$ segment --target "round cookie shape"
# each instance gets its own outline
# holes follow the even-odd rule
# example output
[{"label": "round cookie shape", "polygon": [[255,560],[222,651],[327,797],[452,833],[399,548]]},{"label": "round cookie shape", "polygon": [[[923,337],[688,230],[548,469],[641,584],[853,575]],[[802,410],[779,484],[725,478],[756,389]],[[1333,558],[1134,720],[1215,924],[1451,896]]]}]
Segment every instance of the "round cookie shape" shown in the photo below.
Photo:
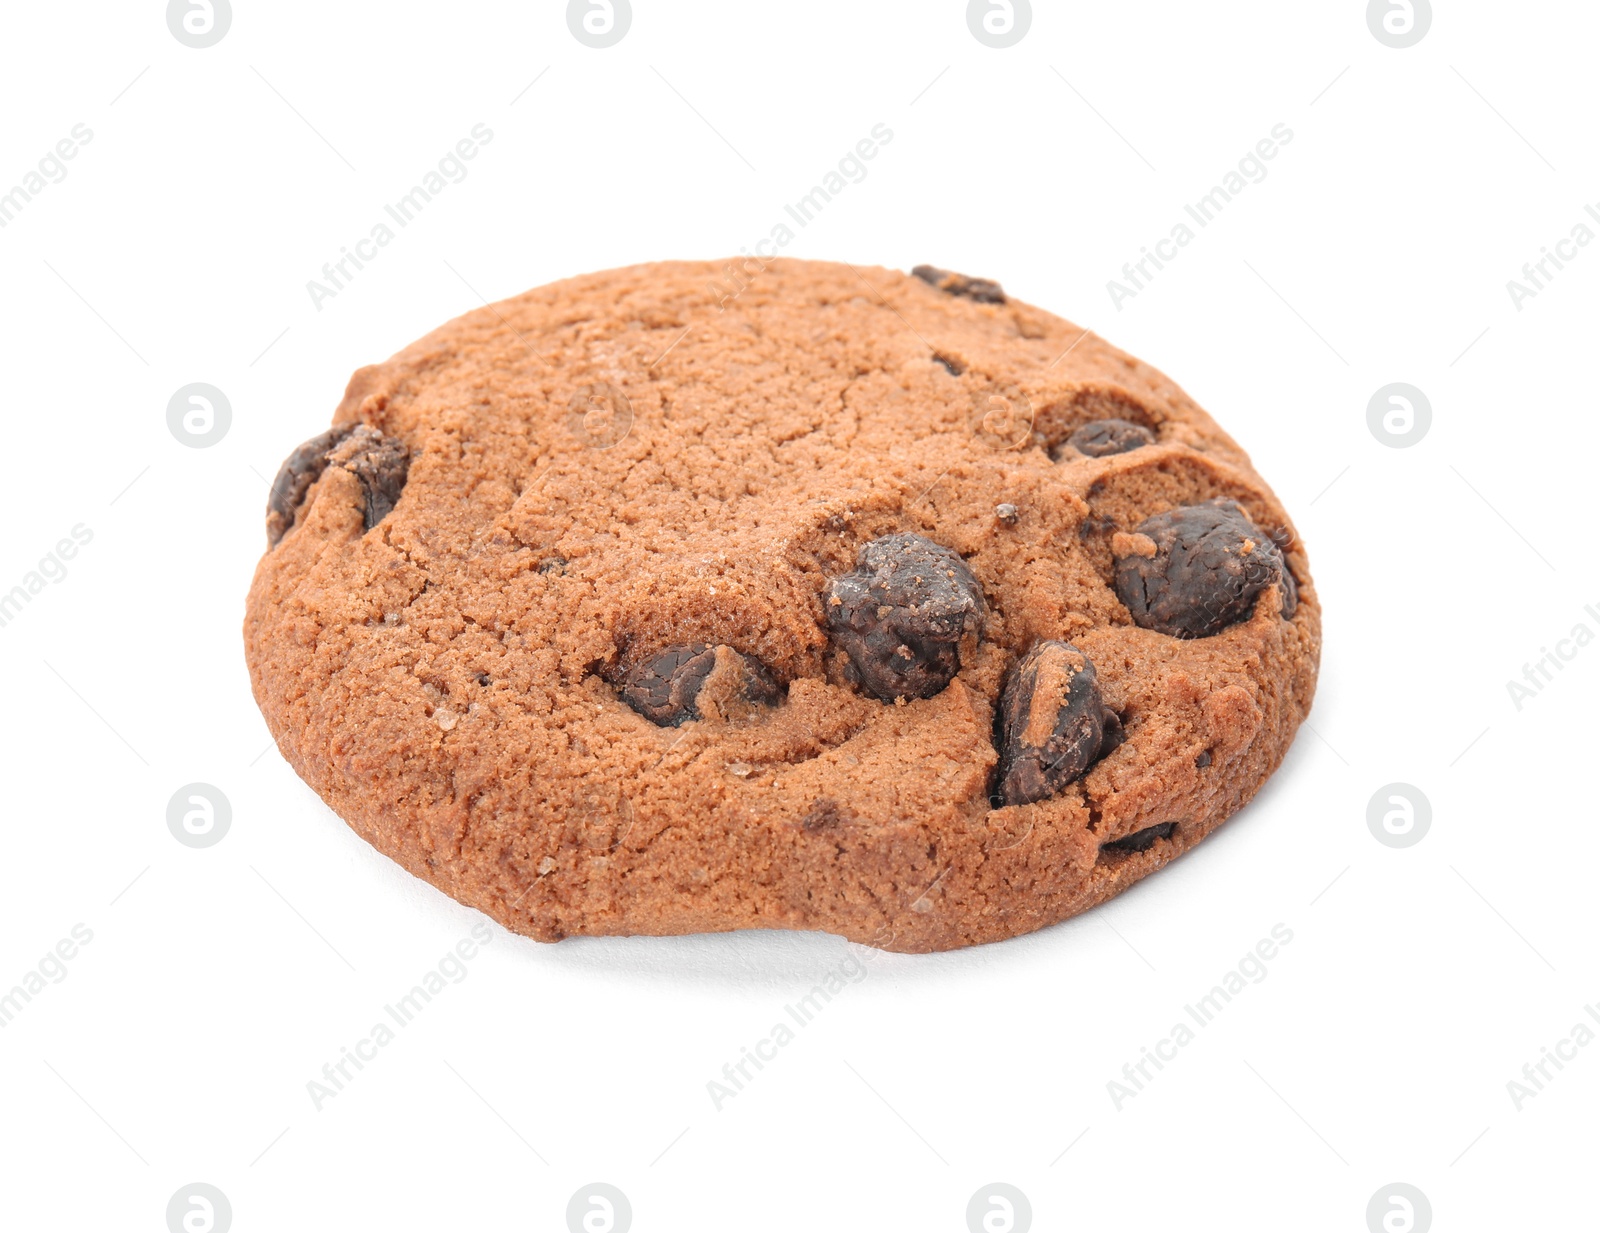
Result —
[{"label": "round cookie shape", "polygon": [[[1094,907],[1186,852],[1250,800],[1281,761],[1314,698],[1322,615],[1303,545],[1245,454],[1170,378],[1078,326],[1005,295],[998,283],[927,266],[914,273],[772,258],[765,261],[659,263],[572,278],[469,313],[353,377],[326,430],[288,430],[242,631],[253,692],[284,758],[354,830],[413,874],[533,939],[767,928],[822,930],[893,951],[935,951],[1016,937]],[[1001,434],[973,414],[998,390],[1013,413]],[[1132,446],[1098,455],[1068,440],[1080,428]]]}]

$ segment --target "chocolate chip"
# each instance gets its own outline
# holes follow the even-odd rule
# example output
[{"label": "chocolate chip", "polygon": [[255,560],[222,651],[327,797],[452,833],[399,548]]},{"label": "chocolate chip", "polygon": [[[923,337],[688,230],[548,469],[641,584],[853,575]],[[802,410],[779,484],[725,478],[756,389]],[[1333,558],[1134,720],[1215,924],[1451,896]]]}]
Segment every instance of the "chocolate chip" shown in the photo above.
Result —
[{"label": "chocolate chip", "polygon": [[1068,437],[1067,444],[1081,454],[1096,458],[1125,453],[1154,443],[1155,435],[1141,425],[1122,419],[1113,418],[1092,421],[1080,426]]},{"label": "chocolate chip", "polygon": [[275,546],[293,526],[296,512],[310,488],[329,466],[341,466],[355,475],[362,485],[365,529],[370,530],[392,510],[405,483],[410,458],[404,444],[365,424],[340,424],[302,444],[284,461],[271,487],[266,519],[269,547]]},{"label": "chocolate chip", "polygon": [[1284,559],[1279,580],[1283,590],[1283,601],[1279,614],[1286,620],[1292,619],[1298,606],[1298,585],[1292,571]]},{"label": "chocolate chip", "polygon": [[897,532],[869,542],[859,551],[857,569],[830,582],[823,600],[828,622],[837,643],[846,651],[865,691],[884,701],[930,697],[941,691],[960,669],[960,643],[966,635],[981,637],[986,610],[981,588],[959,555],[921,536]]},{"label": "chocolate chip", "polygon": [[837,801],[831,798],[822,797],[814,799],[806,814],[801,819],[802,828],[810,833],[839,826],[853,819],[849,813],[841,807]]},{"label": "chocolate chip", "polygon": [[1104,852],[1129,853],[1141,853],[1149,850],[1159,841],[1169,839],[1177,828],[1178,822],[1165,822],[1146,828],[1120,839],[1102,844],[1100,849]]},{"label": "chocolate chip", "polygon": [[760,661],[728,647],[695,643],[662,651],[634,667],[624,678],[620,691],[622,699],[634,710],[659,726],[677,726],[694,719],[727,720],[746,718],[759,706],[776,703],[780,692],[778,684]]},{"label": "chocolate chip", "polygon": [[1079,649],[1064,641],[1048,640],[1037,643],[1013,669],[1003,690],[999,709],[1000,745],[999,785],[1001,798],[1009,805],[1029,804],[1054,795],[1082,775],[1098,759],[1122,741],[1120,718],[1103,703],[1093,665]]},{"label": "chocolate chip", "polygon": [[364,527],[369,531],[393,510],[406,482],[409,464],[409,455],[404,443],[364,424],[357,427],[327,454],[327,464],[341,466],[360,480],[364,498]]},{"label": "chocolate chip", "polygon": [[1139,626],[1182,639],[1211,636],[1249,616],[1260,593],[1275,582],[1282,585],[1284,618],[1292,616],[1297,604],[1297,588],[1276,543],[1256,527],[1233,500],[1220,497],[1201,504],[1179,507],[1144,520],[1133,535],[1116,534],[1113,538],[1116,591]]},{"label": "chocolate chip", "polygon": [[965,297],[981,303],[1006,303],[1006,297],[1000,285],[992,280],[970,277],[924,264],[914,267],[911,274],[947,294]]},{"label": "chocolate chip", "polygon": [[1212,765],[1213,759],[1211,751],[1208,748],[1196,756],[1194,764],[1198,769],[1204,769]]},{"label": "chocolate chip", "polygon": [[1103,535],[1115,530],[1116,523],[1114,518],[1108,515],[1099,515],[1091,513],[1078,525],[1078,537],[1082,540],[1086,540],[1093,536]]},{"label": "chocolate chip", "polygon": [[995,506],[995,517],[1006,526],[1014,526],[1018,520],[1019,516],[1018,506],[1011,503],[1003,503]]},{"label": "chocolate chip", "polygon": [[320,477],[326,466],[328,452],[353,431],[355,424],[344,424],[332,428],[308,440],[294,450],[283,462],[270,488],[266,519],[269,548],[276,545],[293,525],[296,511],[312,484]]},{"label": "chocolate chip", "polygon": [[940,353],[935,353],[933,357],[934,361],[943,366],[950,375],[958,376],[965,372],[965,366],[961,361]]}]

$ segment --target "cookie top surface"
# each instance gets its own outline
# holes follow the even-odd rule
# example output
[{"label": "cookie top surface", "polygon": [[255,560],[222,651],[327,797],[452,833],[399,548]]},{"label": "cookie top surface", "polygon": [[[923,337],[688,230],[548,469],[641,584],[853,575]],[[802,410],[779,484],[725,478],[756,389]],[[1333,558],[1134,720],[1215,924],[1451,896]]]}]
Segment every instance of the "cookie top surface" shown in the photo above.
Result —
[{"label": "cookie top surface", "polygon": [[[1237,445],[1167,377],[1077,326],[1010,299],[989,281],[790,260],[660,264],[569,279],[467,314],[351,380],[325,447],[308,441],[274,486],[270,534],[248,601],[245,640],[256,696],[285,756],[349,823],[382,850],[458,898],[535,937],[770,926],[829,930],[897,949],[935,949],[1023,933],[1100,901],[1185,849],[1250,797],[1281,758],[1313,692],[1321,616],[1305,558],[1284,512]],[[1120,743],[1047,800],[1008,804],[994,782],[1006,734],[994,720],[1009,672],[1045,639],[1082,651],[1120,728]],[[1117,583],[1175,562],[1171,592],[1195,585],[1189,541],[1139,532],[1152,516],[1221,499],[1244,520],[1252,592],[1218,598],[1229,622],[1203,637],[1140,627]],[[881,540],[948,566],[940,596],[881,602],[862,579]],[[866,594],[894,629],[877,669],[858,651],[880,632],[829,613],[829,601]],[[894,653],[917,657],[906,693],[875,684]],[[1154,847],[1105,846],[1173,822]]]}]

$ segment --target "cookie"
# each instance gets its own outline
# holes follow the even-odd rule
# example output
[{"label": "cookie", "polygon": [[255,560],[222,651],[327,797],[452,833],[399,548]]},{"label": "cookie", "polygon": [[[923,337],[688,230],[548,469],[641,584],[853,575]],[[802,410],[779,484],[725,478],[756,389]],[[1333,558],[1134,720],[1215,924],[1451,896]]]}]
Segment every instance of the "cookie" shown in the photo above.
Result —
[{"label": "cookie", "polygon": [[730,294],[725,263],[661,263],[570,279],[467,314],[351,380],[330,428],[291,452],[268,496],[267,543],[247,599],[244,642],[255,697],[285,759],[361,836],[412,872],[516,931],[547,942],[578,934],[672,934],[752,928],[823,930],[890,950],[934,951],[1022,935],[1099,904],[1188,850],[1252,798],[1280,762],[1312,702],[1320,648],[1320,609],[1305,554],[1286,514],[1241,449],[1169,378],[1072,324],[1006,296],[999,284],[923,266],[911,274],[814,262],[751,259]]}]

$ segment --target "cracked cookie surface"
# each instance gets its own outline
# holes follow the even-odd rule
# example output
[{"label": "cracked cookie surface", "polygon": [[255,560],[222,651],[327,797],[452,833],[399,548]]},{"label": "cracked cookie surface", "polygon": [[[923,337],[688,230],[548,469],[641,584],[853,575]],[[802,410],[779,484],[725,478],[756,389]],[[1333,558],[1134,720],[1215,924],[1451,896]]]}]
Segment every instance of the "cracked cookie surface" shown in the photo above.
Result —
[{"label": "cracked cookie surface", "polygon": [[[294,452],[273,488],[268,541],[247,600],[244,640],[255,695],[284,757],[360,835],[417,875],[524,935],[663,934],[764,927],[824,930],[897,951],[940,950],[1023,934],[1092,907],[1181,854],[1249,800],[1279,763],[1313,700],[1321,613],[1304,552],[1283,509],[1237,445],[1167,377],[1070,323],[1008,297],[986,280],[781,259],[734,276],[728,263],[663,263],[572,278],[471,313],[353,377],[327,431]],[[1281,555],[1281,574],[1228,609],[1229,623],[1202,637],[1141,627],[1117,591],[1130,554],[1169,550],[1138,530],[1150,518],[1220,500],[1261,533],[1249,552]],[[1061,643],[1085,659],[1121,740],[1092,757],[1058,760],[1024,790],[1002,791],[1003,690],[1035,648]],[[860,587],[857,623],[830,616],[878,542],[913,546],[966,605],[932,643],[902,615],[925,601]],[[874,664],[921,673],[907,690],[874,685]],[[1065,740],[1044,709],[1027,749]]]}]

